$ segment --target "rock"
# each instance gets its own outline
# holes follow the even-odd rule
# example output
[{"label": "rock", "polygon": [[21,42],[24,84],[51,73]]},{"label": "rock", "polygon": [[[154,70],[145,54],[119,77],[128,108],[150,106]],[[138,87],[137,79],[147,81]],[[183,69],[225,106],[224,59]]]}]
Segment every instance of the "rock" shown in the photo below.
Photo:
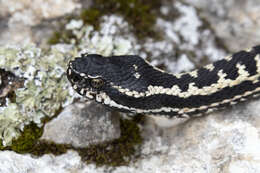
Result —
[{"label": "rock", "polygon": [[[160,8],[160,10],[164,17],[158,17],[155,27],[158,29],[158,32],[162,32],[162,40],[147,39],[144,45],[145,51],[151,53],[152,64],[156,65],[165,66],[167,70],[173,73],[178,73],[194,69],[194,68],[202,66],[210,62],[218,60],[222,57],[226,56],[226,52],[224,48],[218,44],[218,39],[211,28],[210,28],[205,20],[199,16],[199,12],[194,6],[184,3],[180,1],[168,1],[168,3]],[[184,61],[186,63],[179,64]]]},{"label": "rock", "polygon": [[84,165],[80,160],[80,156],[75,152],[71,151],[63,155],[56,157],[53,155],[46,155],[42,157],[38,158],[34,158],[29,155],[20,155],[14,152],[8,151],[4,151],[0,153],[0,172],[3,173],[37,173],[41,172],[42,173],[55,173],[86,172],[93,172],[90,170],[94,170],[96,169],[94,165],[88,167],[87,169]]},{"label": "rock", "polygon": [[56,143],[65,144],[70,144],[76,147],[85,147],[91,144],[95,144],[103,142],[112,140],[120,137],[120,133],[119,116],[115,115],[112,115],[112,113],[103,107],[103,106],[93,102],[88,102],[86,103],[76,103],[65,108],[63,112],[50,122],[45,125],[43,135],[41,139],[52,141]]},{"label": "rock", "polygon": [[224,40],[225,46],[231,51],[236,51],[241,49],[245,49],[245,47],[250,47],[259,43],[260,41],[260,33],[259,29],[260,25],[260,12],[259,14],[260,0],[251,0],[247,1],[239,0],[241,1],[233,0],[228,1],[224,0],[184,0],[200,9],[200,15],[204,18],[209,21],[214,31],[216,32],[217,36]]},{"label": "rock", "polygon": [[[78,9],[81,5],[77,2],[73,0],[52,1],[50,0],[42,1],[44,0],[37,0],[33,1],[23,0],[19,1],[15,0],[11,0],[9,1],[0,1],[0,45],[15,44],[20,44],[25,45],[31,42],[44,43],[46,44],[47,40],[46,40],[51,34],[53,23],[50,21],[46,22],[48,20],[52,20],[59,17],[72,12],[74,10]],[[44,24],[43,23],[44,20],[46,20]]]},{"label": "rock", "polygon": [[174,172],[178,173],[185,172],[211,172],[215,173],[222,172],[260,172],[260,163],[259,165],[260,151],[259,153],[260,141],[259,133],[260,127],[260,101],[256,100],[248,103],[236,105],[232,108],[228,108],[222,111],[216,112],[206,116],[191,119],[184,123],[176,127],[166,129],[156,130],[156,126],[151,126],[151,122],[147,123],[147,127],[143,134],[146,138],[142,151],[142,155],[146,155],[145,159],[141,160],[134,165],[140,169],[139,172],[145,172],[150,169],[151,170],[157,169],[160,172]]},{"label": "rock", "polygon": [[[4,151],[0,152],[0,172],[7,173],[11,172],[14,173],[38,173],[40,168],[41,172],[56,173],[72,172],[83,173],[87,172],[98,173],[109,171],[115,173],[131,173],[140,172],[144,173],[157,172],[166,172],[183,173],[198,172],[202,173],[243,172],[251,173],[260,172],[260,166],[259,162],[260,154],[260,140],[259,136],[260,124],[260,100],[237,105],[232,108],[217,112],[207,116],[194,118],[185,123],[173,128],[165,129],[160,129],[155,126],[149,118],[143,130],[144,141],[141,152],[142,157],[136,161],[127,166],[120,166],[115,168],[109,167],[101,167],[97,168],[94,164],[87,164],[82,162],[78,154],[73,151],[69,151],[65,154],[58,156],[54,156],[51,154],[47,154],[41,157],[33,157],[29,155],[23,155],[8,151]],[[64,132],[68,131],[73,128],[64,128]],[[58,133],[56,137],[63,134]]]}]

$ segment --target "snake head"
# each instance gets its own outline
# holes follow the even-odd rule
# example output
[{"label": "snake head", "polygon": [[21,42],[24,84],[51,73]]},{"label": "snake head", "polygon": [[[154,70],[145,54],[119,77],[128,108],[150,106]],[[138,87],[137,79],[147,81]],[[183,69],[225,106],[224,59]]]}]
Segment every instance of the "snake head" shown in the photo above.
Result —
[{"label": "snake head", "polygon": [[100,55],[94,54],[92,54],[88,55],[84,54],[80,57],[77,57],[72,61],[69,62],[69,65],[67,71],[67,76],[73,87],[79,94],[90,99],[92,99],[96,98],[96,95],[100,93],[101,90],[105,88],[106,84],[105,80],[102,74],[103,74],[103,70],[102,70],[106,64],[106,59]]},{"label": "snake head", "polygon": [[[143,79],[144,73],[142,73],[141,69],[148,69],[143,65],[146,64],[142,58],[134,55],[104,57],[100,55],[94,54],[84,54],[80,57],[77,57],[73,60],[69,62],[67,73],[68,80],[71,82],[73,88],[81,95],[89,99],[94,100],[107,106],[113,108],[120,109],[121,111],[132,112],[127,106],[128,104],[133,98],[123,92],[126,90],[131,90],[141,92],[142,89],[146,89],[147,85]],[[138,67],[140,67],[140,71],[138,71]]]}]

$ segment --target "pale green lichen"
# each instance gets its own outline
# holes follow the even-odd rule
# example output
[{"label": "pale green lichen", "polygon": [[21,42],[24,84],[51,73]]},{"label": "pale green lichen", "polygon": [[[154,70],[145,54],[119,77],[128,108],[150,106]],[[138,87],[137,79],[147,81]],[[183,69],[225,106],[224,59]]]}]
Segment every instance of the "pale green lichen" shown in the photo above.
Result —
[{"label": "pale green lichen", "polygon": [[61,108],[65,104],[71,103],[72,99],[69,94],[69,84],[67,81],[65,73],[68,59],[62,52],[54,48],[50,52],[49,54],[44,54],[41,50],[32,45],[21,48],[15,47],[0,47],[0,67],[12,72],[17,76],[25,78],[25,82],[23,88],[20,88],[15,91],[15,101],[8,100],[8,104],[4,107],[0,107],[0,138],[2,142],[2,145],[11,145],[12,139],[17,138],[20,133],[23,129],[24,125],[34,122],[40,126],[41,124],[41,118],[54,116]]},{"label": "pale green lichen", "polygon": [[4,109],[1,109],[0,112],[1,112],[0,119],[0,127],[1,137],[3,145],[6,145],[10,143],[10,140],[11,142],[13,138],[19,135],[19,131],[17,131],[17,127],[19,126],[22,121],[23,123],[23,118],[20,114],[17,104],[11,103]]},{"label": "pale green lichen", "polygon": [[[121,16],[129,25],[129,32],[133,33],[138,39],[153,38],[160,39],[160,33],[156,31],[154,25],[156,24],[156,20],[157,14],[162,4],[161,0],[155,0],[151,1],[147,0],[109,0],[111,1],[103,0],[97,0],[93,1],[88,9],[83,9],[78,13],[81,15],[76,15],[68,16],[67,19],[69,21],[73,21],[74,26],[68,25],[65,28],[78,28],[84,25],[89,25],[93,26],[96,31],[104,27],[100,25],[102,22],[104,17],[112,14],[114,15]],[[80,39],[77,38],[74,33],[68,30],[64,30],[64,24],[65,23],[61,23],[61,25],[49,40],[49,44],[66,43],[71,43],[72,39],[76,44],[80,42]]]},{"label": "pale green lichen", "polygon": [[[24,83],[24,87],[20,88],[15,91],[15,100],[9,100],[7,106],[0,108],[0,140],[2,140],[3,145],[11,145],[12,139],[17,137],[22,132],[24,125],[30,124],[31,122],[35,123],[39,126],[42,125],[41,119],[45,117],[52,117],[66,105],[72,102],[75,92],[73,92],[67,79],[65,73],[69,59],[78,55],[82,52],[97,53],[104,55],[119,54],[129,54],[138,49],[132,45],[136,45],[136,40],[130,36],[120,36],[117,32],[113,34],[109,32],[111,26],[117,26],[116,31],[122,31],[124,28],[127,32],[128,24],[120,17],[113,15],[111,19],[106,17],[101,25],[103,29],[96,31],[91,25],[86,25],[80,29],[71,30],[80,41],[78,46],[68,45],[55,45],[49,52],[45,53],[40,49],[32,45],[24,47],[0,47],[0,68],[13,72],[15,75],[26,79]],[[7,115],[6,110],[9,110],[9,115]],[[9,118],[14,116],[16,119]],[[117,38],[113,38],[116,34]],[[72,39],[70,43],[74,43]],[[72,25],[70,22],[68,25]],[[67,29],[71,29],[72,26]]]},{"label": "pale green lichen", "polygon": [[[100,24],[101,28],[100,31],[96,31],[93,26],[87,25],[82,28],[78,30],[73,30],[73,34],[78,41],[78,49],[85,53],[94,53],[101,54],[105,56],[115,55],[130,54],[136,54],[138,49],[141,49],[137,42],[134,36],[130,34],[124,35],[119,32],[131,33],[128,29],[129,27],[128,23],[124,21],[121,17],[114,15],[109,17],[105,16],[102,20],[104,21]],[[110,31],[113,27],[114,32]],[[72,42],[73,44],[73,39]]]},{"label": "pale green lichen", "polygon": [[[93,26],[89,25],[85,25],[81,28],[77,28],[81,20],[73,21],[64,30],[71,30],[74,34],[74,38],[70,40],[70,44],[53,46],[51,50],[46,53],[34,46],[28,46],[23,48],[11,47],[0,47],[0,67],[12,72],[18,76],[27,78],[23,88],[15,89],[15,99],[8,101],[7,107],[0,108],[0,126],[4,128],[0,128],[0,149],[9,149],[21,153],[34,153],[38,155],[50,152],[64,153],[68,149],[73,149],[69,146],[44,143],[38,140],[42,133],[42,129],[40,125],[45,123],[45,121],[56,115],[61,111],[63,107],[71,103],[74,97],[77,97],[66,78],[65,72],[69,59],[86,52],[91,53],[97,53],[108,56],[109,55],[132,54],[140,48],[137,43],[137,40],[130,34],[123,35],[119,32],[129,33],[128,28],[128,23],[124,21],[121,17],[114,15],[104,17],[99,31],[95,30]],[[102,165],[102,163],[112,165],[123,165],[128,163],[142,141],[139,130],[135,122],[125,121],[121,123],[122,138],[113,141],[81,150],[73,148],[78,151],[84,160]],[[77,38],[78,45],[73,47],[75,38]],[[7,111],[14,115],[7,117]],[[110,28],[114,28],[115,32],[110,32]],[[9,119],[13,116],[17,119]],[[73,27],[76,23],[76,28]]]}]

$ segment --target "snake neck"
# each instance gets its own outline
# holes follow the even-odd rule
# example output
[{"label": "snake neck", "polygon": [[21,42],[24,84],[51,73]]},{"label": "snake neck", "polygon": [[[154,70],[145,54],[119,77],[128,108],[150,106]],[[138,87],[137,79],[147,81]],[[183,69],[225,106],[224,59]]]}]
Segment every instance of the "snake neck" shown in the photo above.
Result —
[{"label": "snake neck", "polygon": [[260,91],[260,45],[248,50],[238,52],[214,63],[187,73],[178,74],[176,75],[170,74],[153,67],[148,64],[137,64],[136,72],[131,74],[134,75],[138,74],[138,78],[138,82],[134,83],[134,87],[116,86],[114,88],[119,94],[115,95],[111,95],[111,99],[117,100],[116,104],[121,105],[122,108],[132,112],[148,114],[157,114],[166,115],[169,117],[185,117],[195,115],[199,115],[205,112],[210,112],[217,109],[243,101],[252,96],[257,96]]}]

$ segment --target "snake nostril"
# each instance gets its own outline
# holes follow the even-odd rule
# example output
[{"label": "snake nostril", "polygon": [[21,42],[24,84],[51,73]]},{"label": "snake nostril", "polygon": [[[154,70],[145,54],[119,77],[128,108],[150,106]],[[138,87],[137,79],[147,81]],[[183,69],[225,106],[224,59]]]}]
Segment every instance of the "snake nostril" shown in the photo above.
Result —
[{"label": "snake nostril", "polygon": [[77,83],[79,83],[82,79],[82,78],[74,73],[72,73],[70,77],[72,81],[72,82]]}]

